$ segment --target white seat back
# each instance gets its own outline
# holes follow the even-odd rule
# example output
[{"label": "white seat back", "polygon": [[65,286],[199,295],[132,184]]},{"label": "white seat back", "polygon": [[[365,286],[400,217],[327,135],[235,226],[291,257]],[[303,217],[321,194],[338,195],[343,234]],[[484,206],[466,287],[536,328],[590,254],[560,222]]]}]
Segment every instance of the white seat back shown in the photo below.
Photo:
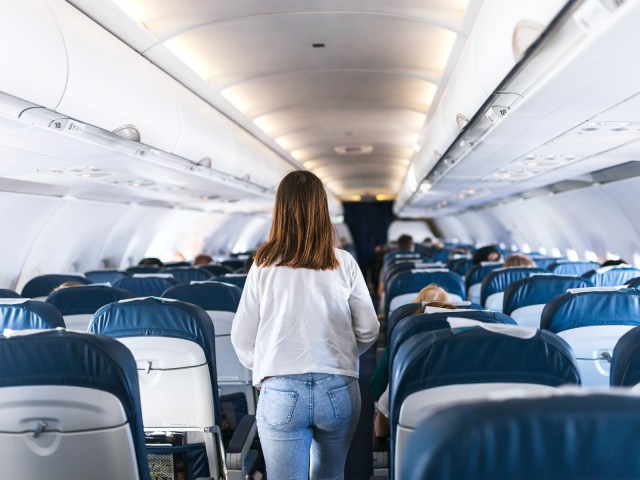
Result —
[{"label": "white seat back", "polygon": [[571,346],[579,367],[583,386],[588,387],[608,387],[609,383],[611,354],[620,337],[635,326],[615,325],[607,325],[605,326],[587,326],[561,331],[557,335],[563,338]]},{"label": "white seat back", "polygon": [[49,480],[53,479],[78,480],[90,479],[103,480],[139,478],[136,457],[130,454],[135,448],[122,403],[116,396],[105,391],[87,388],[56,385],[34,386],[4,387],[0,396],[0,450],[1,478],[10,479]]},{"label": "white seat back", "polygon": [[189,340],[169,337],[150,337],[126,337],[118,339],[133,353],[138,369],[143,422],[145,429],[198,428],[206,428],[215,425],[213,392],[207,363],[204,353],[199,345]]},{"label": "white seat back", "polygon": [[504,291],[498,292],[492,294],[487,297],[484,307],[490,310],[499,312],[503,312],[503,307]]},{"label": "white seat back", "polygon": [[[556,388],[544,385],[512,383],[480,383],[476,384],[450,385],[422,390],[408,396],[402,404],[395,437],[396,453],[396,459],[403,458],[403,452],[407,449],[411,435],[422,421],[438,410],[458,404],[503,397],[518,397],[537,392],[542,394],[546,392],[556,392]],[[395,479],[407,478],[403,469],[408,467],[401,462],[395,461]]]},{"label": "white seat back", "polygon": [[77,314],[75,315],[67,315],[63,316],[67,330],[73,330],[77,331],[86,332],[93,316],[93,314]]},{"label": "white seat back", "polygon": [[467,298],[470,302],[475,303],[480,303],[481,295],[481,289],[482,283],[471,284],[467,293]]},{"label": "white seat back", "polygon": [[527,327],[536,328],[540,328],[540,322],[542,310],[544,309],[545,304],[536,304],[519,308],[513,311],[510,316],[515,320],[518,325]]}]

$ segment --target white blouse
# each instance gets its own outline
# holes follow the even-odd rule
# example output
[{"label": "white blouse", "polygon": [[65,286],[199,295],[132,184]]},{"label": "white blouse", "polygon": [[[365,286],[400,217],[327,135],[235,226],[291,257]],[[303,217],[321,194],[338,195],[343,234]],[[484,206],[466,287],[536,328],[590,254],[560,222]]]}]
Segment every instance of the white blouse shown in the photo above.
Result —
[{"label": "white blouse", "polygon": [[316,372],[358,377],[359,356],[375,343],[378,335],[379,325],[370,295],[359,267],[351,255],[343,250],[334,249],[340,266],[334,270],[316,270],[278,266],[261,267],[254,264],[249,272],[237,312],[234,318],[231,331],[231,341],[242,364],[253,371],[253,382],[256,386],[267,376],[285,375]]}]

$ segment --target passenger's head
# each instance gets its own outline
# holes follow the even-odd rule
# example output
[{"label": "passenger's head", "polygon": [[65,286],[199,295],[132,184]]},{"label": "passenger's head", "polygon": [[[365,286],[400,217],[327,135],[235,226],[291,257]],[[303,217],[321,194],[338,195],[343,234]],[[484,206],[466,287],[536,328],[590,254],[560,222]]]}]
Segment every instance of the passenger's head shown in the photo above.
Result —
[{"label": "passenger's head", "polygon": [[523,254],[511,254],[505,261],[503,267],[536,267],[536,263],[528,256]]},{"label": "passenger's head", "polygon": [[616,260],[608,260],[602,263],[600,267],[616,266],[623,265],[628,265],[628,263],[622,259],[618,259]]},{"label": "passenger's head", "polygon": [[83,286],[84,284],[80,282],[76,281],[66,281],[68,282],[64,282],[53,289],[53,291],[57,291],[68,287],[79,286]]},{"label": "passenger's head", "polygon": [[163,263],[160,259],[153,257],[146,257],[148,258],[143,258],[139,263],[138,265],[155,265],[159,267],[163,267]]},{"label": "passenger's head", "polygon": [[436,284],[430,284],[422,289],[414,300],[414,303],[427,302],[432,302],[436,301],[441,302],[452,302],[447,292]]},{"label": "passenger's head", "polygon": [[399,251],[413,251],[414,249],[414,244],[413,239],[410,235],[404,234],[398,238],[397,243],[397,247]]},{"label": "passenger's head", "polygon": [[480,262],[495,261],[500,261],[502,257],[500,252],[496,245],[489,245],[480,248],[476,250],[472,258],[472,264],[475,265],[482,263]]},{"label": "passenger's head", "polygon": [[213,260],[211,256],[207,254],[201,253],[196,256],[193,262],[194,267],[195,266],[206,265],[210,264]]},{"label": "passenger's head", "polygon": [[320,270],[337,268],[338,262],[333,248],[334,242],[334,232],[329,213],[326,193],[320,179],[311,172],[298,170],[287,174],[280,183],[276,195],[274,214],[268,241],[257,251],[255,260],[258,265],[265,266],[273,265]]}]

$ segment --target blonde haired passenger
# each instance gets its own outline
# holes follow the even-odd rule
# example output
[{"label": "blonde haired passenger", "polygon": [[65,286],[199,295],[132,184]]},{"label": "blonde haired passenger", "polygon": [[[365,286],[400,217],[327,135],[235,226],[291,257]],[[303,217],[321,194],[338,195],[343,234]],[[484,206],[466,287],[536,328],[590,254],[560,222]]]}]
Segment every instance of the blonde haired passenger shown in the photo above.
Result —
[{"label": "blonde haired passenger", "polygon": [[[428,285],[421,290],[413,301],[413,303],[418,303],[422,304],[424,303],[437,301],[438,302],[445,302],[450,303],[451,299],[448,293],[441,287],[434,283]],[[423,309],[421,304],[417,311],[417,312],[421,312]]]},{"label": "blonde haired passenger", "polygon": [[[390,433],[389,408],[389,386],[387,381],[386,388],[378,400],[378,410],[376,413],[374,420],[374,430],[376,437],[381,438],[389,437]],[[425,307],[430,307],[454,310],[458,307],[445,301],[431,301],[426,304]],[[388,359],[388,352],[386,349],[387,355],[387,363],[386,365],[387,373],[389,368]],[[436,285],[434,285],[439,289],[445,291]]]},{"label": "blonde haired passenger", "polygon": [[510,267],[536,267],[536,263],[528,256],[524,254],[513,254],[505,260],[504,265],[505,268]]}]

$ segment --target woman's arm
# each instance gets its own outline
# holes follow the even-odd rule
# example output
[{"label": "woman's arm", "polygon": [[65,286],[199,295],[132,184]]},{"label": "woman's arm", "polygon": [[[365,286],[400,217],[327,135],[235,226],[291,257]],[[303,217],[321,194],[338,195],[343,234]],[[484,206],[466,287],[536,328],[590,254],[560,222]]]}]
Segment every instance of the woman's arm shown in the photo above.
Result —
[{"label": "woman's arm", "polygon": [[259,275],[258,268],[254,267],[249,271],[246,282],[240,301],[238,309],[232,323],[231,334],[231,341],[238,357],[241,363],[249,369],[253,369],[254,353],[255,346],[260,317],[259,292],[258,284],[259,280]]}]

